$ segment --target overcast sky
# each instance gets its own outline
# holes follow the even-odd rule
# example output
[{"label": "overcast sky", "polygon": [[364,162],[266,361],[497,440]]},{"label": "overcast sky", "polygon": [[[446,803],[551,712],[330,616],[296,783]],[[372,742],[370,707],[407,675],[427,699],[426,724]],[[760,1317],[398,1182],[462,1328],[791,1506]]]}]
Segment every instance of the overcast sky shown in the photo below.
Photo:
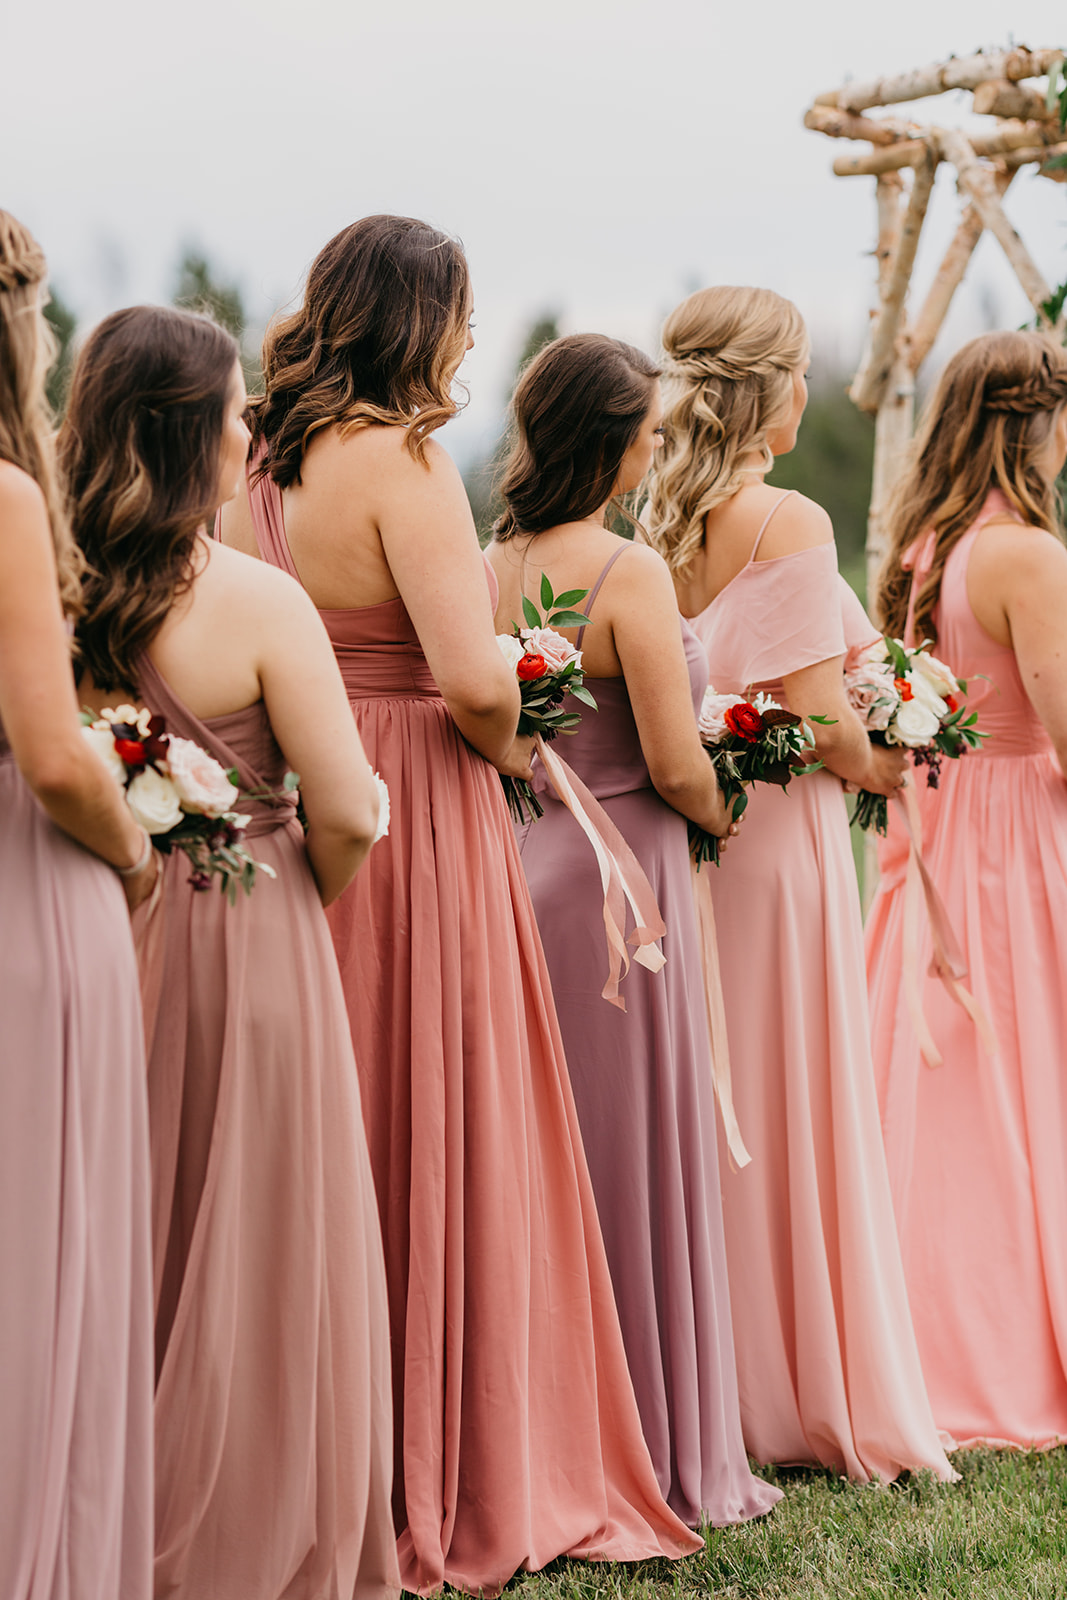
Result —
[{"label": "overcast sky", "polygon": [[[661,317],[689,289],[707,282],[763,283],[797,300],[825,361],[850,359],[861,342],[872,287],[873,179],[835,179],[830,161],[844,146],[804,130],[802,113],[819,90],[1014,41],[1038,48],[1067,43],[1067,17],[1053,0],[920,0],[581,0],[188,0],[166,7],[157,0],[0,0],[0,44],[5,70],[0,106],[0,202],[32,226],[47,251],[57,288],[87,322],[120,303],[169,298],[181,247],[192,242],[242,288],[250,314],[260,322],[297,292],[309,259],[333,232],[359,215],[382,209],[421,216],[463,237],[474,273],[478,341],[464,371],[473,395],[469,413],[442,436],[462,460],[492,431],[525,324],[543,308],[558,311],[565,329],[596,328],[654,348]],[[1008,208],[1051,283],[1067,276],[1067,188],[1027,175],[1015,185]],[[1028,310],[992,239],[984,239],[946,343],[970,335],[992,311],[1005,326],[1021,322]],[[953,227],[959,204],[943,171],[918,269],[928,275]],[[921,108],[932,119],[959,120],[964,97],[946,96]]]}]

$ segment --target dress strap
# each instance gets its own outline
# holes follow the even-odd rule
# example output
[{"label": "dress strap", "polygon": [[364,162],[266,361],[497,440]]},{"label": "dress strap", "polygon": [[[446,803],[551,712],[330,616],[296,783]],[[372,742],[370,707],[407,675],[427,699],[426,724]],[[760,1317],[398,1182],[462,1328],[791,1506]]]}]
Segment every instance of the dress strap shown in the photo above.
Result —
[{"label": "dress strap", "polygon": [[754,561],[763,536],[769,523],[786,499],[798,491],[790,489],[785,491],[774,504],[763,521],[757,534],[749,559],[749,566]]},{"label": "dress strap", "polygon": [[285,571],[298,582],[301,581],[290,551],[285,531],[281,492],[268,471],[256,475],[268,448],[264,443],[246,466],[246,476],[249,509],[260,559]]},{"label": "dress strap", "polygon": [[[582,607],[585,614],[590,615],[592,606],[596,599],[602,585],[614,564],[627,548],[627,544],[622,544],[613,553],[605,564],[597,578],[592,589]],[[581,650],[587,624],[583,624],[579,629],[575,648]]]}]

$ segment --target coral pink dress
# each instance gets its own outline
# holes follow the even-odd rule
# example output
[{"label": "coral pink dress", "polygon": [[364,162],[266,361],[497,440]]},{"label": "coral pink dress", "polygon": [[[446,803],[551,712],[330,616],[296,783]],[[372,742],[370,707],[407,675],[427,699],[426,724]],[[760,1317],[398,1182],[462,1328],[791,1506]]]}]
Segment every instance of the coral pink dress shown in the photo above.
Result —
[{"label": "coral pink dress", "polygon": [[0,1595],[9,1600],[149,1600],[152,1550],[151,1317],[148,1139],[143,1036],[136,964],[123,892],[114,871],[51,824],[23,779],[0,728]]},{"label": "coral pink dress", "polygon": [[[523,833],[522,857],[548,960],[634,1385],[661,1488],[673,1509],[689,1523],[727,1524],[767,1512],[781,1492],[751,1475],[742,1440],[719,1185],[714,1092],[686,823],[653,789],[624,678],[588,680],[599,709],[583,712],[581,726],[559,751],[615,822],[647,875],[666,924],[664,969],[655,973],[633,964],[622,985],[625,1013],[600,997],[606,963],[602,888],[596,859],[579,824],[551,790],[539,783],[546,815]],[[695,708],[708,680],[704,652],[691,629],[681,626]],[[619,547],[582,607],[589,614],[606,572],[626,547]]]},{"label": "coral pink dress", "polygon": [[[187,858],[177,851],[167,859],[161,901],[137,920],[148,1023],[156,1312],[156,1600],[380,1600],[400,1588],[390,1507],[392,1442],[387,1304],[380,1235],[347,1017],[329,933],[290,797],[280,804],[241,801],[253,818],[245,834],[254,857],[275,869],[232,905],[217,890],[194,892]],[[250,790],[278,790],[286,770],[263,704],[202,722],[179,700],[146,656],[138,675],[144,702],[166,718],[169,731],[199,743]]]},{"label": "coral pink dress", "polygon": [[[428,1594],[447,1584],[495,1595],[520,1566],[535,1570],[561,1554],[620,1560],[689,1553],[701,1544],[664,1504],[642,1436],[545,964],[499,777],[462,739],[437,688],[401,599],[363,608],[323,612],[369,760],[389,784],[391,830],[330,913],[349,1005],[384,1237],[393,1334],[397,1472],[394,1497],[404,1587]],[[250,486],[250,503],[262,557],[297,576],[285,538],[280,492],[268,475]]]},{"label": "coral pink dress", "polygon": [[[753,791],[743,827],[712,878],[737,1115],[752,1162],[732,1172],[720,1147],[723,1205],[743,1427],[748,1450],[759,1462],[817,1462],[858,1480],[893,1479],[904,1469],[928,1467],[943,1479],[952,1476],[930,1413],[910,1318],[880,1132],[871,1060],[859,901],[842,784],[826,771],[794,780],[787,792],[765,785]],[[765,521],[747,564],[693,623],[708,652],[711,680],[719,693],[763,687],[785,704],[781,678],[877,637],[839,575],[832,543],[760,562],[755,559]]]},{"label": "coral pink dress", "polygon": [[969,967],[968,980],[996,1035],[997,1055],[991,1060],[968,1017],[926,973],[931,952],[924,917],[918,959],[923,1005],[944,1065],[925,1066],[902,994],[905,840],[893,829],[882,851],[882,875],[866,933],[875,1065],[889,1169],[916,1332],[935,1418],[957,1441],[1043,1446],[1067,1440],[1067,962],[1067,788],[1049,739],[1023,687],[1014,653],[984,632],[967,601],[967,568],[978,532],[990,516],[1008,513],[1008,502],[996,491],[946,560],[937,615],[937,655],[969,682],[968,704],[990,736],[980,751],[942,765],[939,790],[916,776],[926,863],[942,896]]}]

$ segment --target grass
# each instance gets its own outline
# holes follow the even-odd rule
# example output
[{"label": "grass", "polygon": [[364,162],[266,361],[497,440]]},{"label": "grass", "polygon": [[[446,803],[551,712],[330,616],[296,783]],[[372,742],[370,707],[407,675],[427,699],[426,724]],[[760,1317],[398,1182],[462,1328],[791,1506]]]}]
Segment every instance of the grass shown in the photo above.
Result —
[{"label": "grass", "polygon": [[728,1600],[833,1600],[846,1596],[874,1600],[926,1597],[948,1600],[1061,1599],[1067,1594],[1067,1450],[1039,1454],[975,1451],[958,1453],[954,1461],[963,1481],[943,1486],[924,1473],[890,1487],[852,1485],[826,1472],[767,1468],[760,1474],[784,1488],[785,1498],[768,1518],[734,1528],[708,1530],[705,1552],[676,1563],[664,1561],[625,1566],[559,1561],[539,1573],[517,1577],[505,1593],[516,1600],[667,1600],[713,1596]]}]

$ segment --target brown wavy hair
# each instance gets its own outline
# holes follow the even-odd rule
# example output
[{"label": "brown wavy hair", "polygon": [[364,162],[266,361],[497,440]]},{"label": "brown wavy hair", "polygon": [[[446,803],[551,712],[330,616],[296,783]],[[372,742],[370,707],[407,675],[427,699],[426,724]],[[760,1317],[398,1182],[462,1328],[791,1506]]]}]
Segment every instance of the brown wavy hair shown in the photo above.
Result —
[{"label": "brown wavy hair", "polygon": [[675,308],[664,325],[665,442],[649,473],[646,518],[649,542],[663,555],[674,574],[686,572],[704,545],[706,515],[742,487],[745,458],[757,450],[772,464],[768,442],[791,412],[794,374],[807,360],[810,348],[806,325],[794,304],[771,290],[750,287],[716,286],[697,291]]},{"label": "brown wavy hair", "polygon": [[1026,524],[1059,533],[1059,508],[1055,483],[1040,460],[1059,410],[1067,400],[1067,351],[1050,336],[1039,332],[996,332],[971,340],[947,363],[912,447],[909,464],[886,510],[892,540],[878,582],[877,611],[884,631],[903,638],[913,575],[901,565],[903,555],[919,536],[933,529],[936,535],[933,565],[916,598],[914,639],[937,641],[936,612],[946,558],[975,521],[989,492],[998,487]]},{"label": "brown wavy hair", "polygon": [[561,523],[586,518],[609,500],[627,450],[637,438],[652,401],[653,387],[660,370],[640,349],[602,335],[584,334],[561,337],[544,347],[523,372],[512,399],[512,440],[499,490],[507,508],[494,525],[495,537],[501,541],[520,533],[538,533]]},{"label": "brown wavy hair", "polygon": [[46,257],[30,232],[8,212],[0,210],[0,457],[19,467],[37,482],[45,498],[52,531],[60,595],[65,613],[72,618],[80,613],[82,560],[72,537],[65,502],[55,467],[52,417],[45,394],[45,375],[56,354],[55,339],[40,310],[47,273]]},{"label": "brown wavy hair", "polygon": [[426,438],[460,409],[449,390],[465,351],[471,292],[468,266],[459,242],[416,219],[383,214],[362,218],[332,238],[312,263],[301,308],[268,327],[263,348],[264,394],[250,403],[253,454],[266,442],[267,453],[259,469],[284,488],[300,483],[302,462],[310,437],[323,428],[338,427],[343,436],[373,423],[404,426],[408,448],[416,459],[424,460]]},{"label": "brown wavy hair", "polygon": [[76,628],[82,661],[99,689],[137,692],[137,665],[175,601],[191,584],[196,536],[212,519],[216,508],[223,425],[240,351],[231,335],[205,316],[161,307],[140,306],[116,312],[95,327],[75,363],[66,414],[59,436],[59,457],[69,487],[73,530],[87,561],[83,613]]}]

